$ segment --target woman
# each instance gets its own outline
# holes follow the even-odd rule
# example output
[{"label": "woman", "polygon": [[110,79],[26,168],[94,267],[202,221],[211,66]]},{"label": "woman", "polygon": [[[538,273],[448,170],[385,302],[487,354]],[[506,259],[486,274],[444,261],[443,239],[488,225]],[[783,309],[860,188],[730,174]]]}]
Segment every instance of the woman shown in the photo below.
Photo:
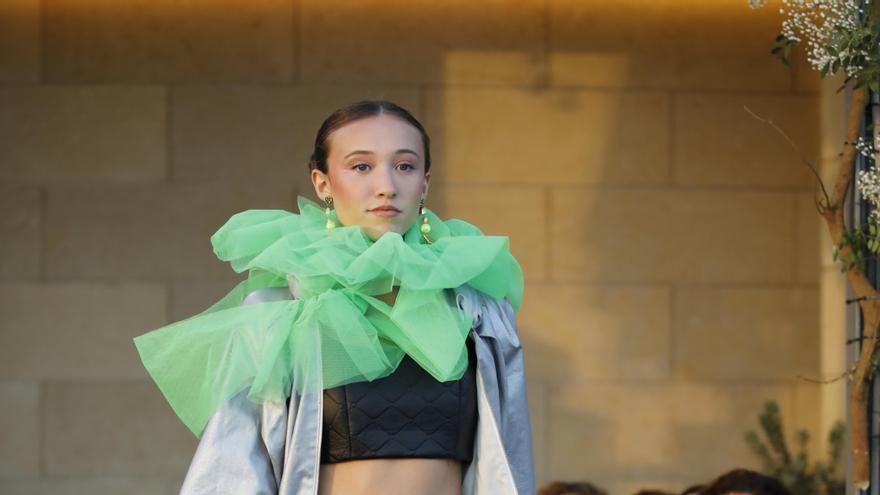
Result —
[{"label": "woman", "polygon": [[216,254],[240,272],[248,270],[248,278],[206,312],[134,339],[145,365],[179,416],[201,440],[181,493],[289,494],[396,493],[417,494],[534,493],[530,430],[520,349],[513,317],[522,297],[522,274],[503,237],[485,236],[465,221],[439,219],[424,207],[430,179],[429,139],[420,123],[406,110],[388,101],[362,101],[336,111],[320,127],[310,165],[312,183],[325,208],[299,197],[300,215],[280,210],[249,210],[233,216],[212,238]]}]

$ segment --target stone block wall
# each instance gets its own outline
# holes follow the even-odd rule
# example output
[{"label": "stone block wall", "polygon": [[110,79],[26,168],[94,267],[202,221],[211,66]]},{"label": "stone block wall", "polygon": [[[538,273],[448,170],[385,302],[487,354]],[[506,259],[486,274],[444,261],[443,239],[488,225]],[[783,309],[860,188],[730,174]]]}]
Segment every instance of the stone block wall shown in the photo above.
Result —
[{"label": "stone block wall", "polygon": [[790,428],[807,427],[816,438],[837,409],[822,406],[828,390],[797,379],[829,371],[818,344],[828,340],[819,323],[835,325],[819,303],[840,293],[833,275],[820,269],[820,227],[812,203],[811,176],[781,139],[745,111],[744,106],[784,128],[808,156],[820,156],[820,85],[802,61],[787,70],[767,53],[780,21],[774,9],[751,11],[744,0],[490,0],[478,2],[277,0],[9,0],[0,9],[0,296],[0,493],[176,493],[196,444],[142,370],[131,337],[203,309],[239,279],[212,255],[208,238],[232,213],[249,208],[294,208],[296,194],[314,197],[305,169],[315,131],[328,112],[355,99],[388,97],[413,111],[431,132],[435,162],[428,207],[476,223],[487,233],[508,235],[526,274],[525,300],[517,319],[526,351],[539,481],[585,478],[623,495],[650,486],[677,490],[736,466],[758,466],[741,439],[767,398],[779,400]]}]

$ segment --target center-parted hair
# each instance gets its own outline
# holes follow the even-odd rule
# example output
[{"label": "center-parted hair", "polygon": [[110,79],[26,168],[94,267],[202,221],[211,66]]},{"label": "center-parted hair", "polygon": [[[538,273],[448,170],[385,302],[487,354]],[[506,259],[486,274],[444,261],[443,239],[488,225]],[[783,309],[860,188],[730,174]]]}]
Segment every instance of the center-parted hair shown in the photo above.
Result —
[{"label": "center-parted hair", "polygon": [[421,134],[424,150],[425,173],[429,172],[431,163],[430,156],[430,140],[422,124],[408,111],[395,103],[385,100],[362,100],[346,106],[335,111],[324,120],[316,135],[314,150],[309,161],[309,170],[315,169],[328,173],[327,159],[329,152],[328,137],[335,130],[351,122],[364,118],[385,114],[393,115],[407,122],[417,129]]}]

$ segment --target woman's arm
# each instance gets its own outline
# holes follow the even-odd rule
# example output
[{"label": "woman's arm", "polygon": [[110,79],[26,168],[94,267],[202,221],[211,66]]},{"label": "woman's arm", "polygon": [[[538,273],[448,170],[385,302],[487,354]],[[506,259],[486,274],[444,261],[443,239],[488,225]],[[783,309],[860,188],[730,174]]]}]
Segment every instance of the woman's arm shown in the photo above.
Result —
[{"label": "woman's arm", "polygon": [[498,301],[467,286],[456,289],[458,305],[467,313],[474,316],[473,330],[478,364],[478,393],[481,416],[474,460],[466,473],[463,486],[467,493],[489,492],[531,494],[535,492],[531,429],[526,389],[522,348],[517,333],[514,310],[507,300]]},{"label": "woman's arm", "polygon": [[183,495],[212,495],[225,494],[272,495],[277,494],[278,481],[280,477],[286,419],[286,409],[284,404],[255,404],[247,398],[246,389],[215,412],[204,431],[180,492]]},{"label": "woman's arm", "polygon": [[[247,394],[249,390],[245,389],[226,403],[214,413],[205,428],[181,489],[181,495],[203,495],[232,494],[262,495],[277,494],[282,472],[288,416],[286,404],[265,402],[258,404],[248,399]],[[243,304],[247,305],[291,298],[285,288],[272,288],[254,291],[245,297]]]}]

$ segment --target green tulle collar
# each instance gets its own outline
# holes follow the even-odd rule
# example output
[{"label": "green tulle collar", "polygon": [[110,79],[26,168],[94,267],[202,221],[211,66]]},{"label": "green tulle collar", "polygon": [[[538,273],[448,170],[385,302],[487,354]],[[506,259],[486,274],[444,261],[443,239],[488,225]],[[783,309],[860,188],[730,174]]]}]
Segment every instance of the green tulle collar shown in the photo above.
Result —
[{"label": "green tulle collar", "polygon": [[[229,261],[235,271],[268,272],[286,281],[291,274],[299,280],[305,297],[317,295],[326,290],[347,288],[372,296],[388,292],[395,286],[412,290],[451,289],[467,283],[497,299],[507,298],[516,310],[520,306],[523,287],[522,271],[510,252],[507,238],[502,236],[486,236],[476,227],[462,220],[442,220],[429,209],[424,209],[431,228],[432,245],[425,243],[417,222],[402,235],[389,231],[373,242],[359,226],[341,226],[327,230],[325,210],[316,203],[300,196],[297,200],[300,214],[279,210],[248,210],[234,215],[211,238],[216,255],[222,260]],[[332,212],[334,223],[339,221]]]},{"label": "green tulle collar", "polygon": [[[211,238],[217,257],[249,276],[218,302],[202,313],[134,338],[143,363],[181,420],[198,436],[217,407],[245,389],[250,401],[283,401],[292,391],[312,391],[383,377],[393,372],[406,353],[440,382],[459,378],[468,365],[465,339],[475,323],[472,315],[449,299],[450,290],[467,285],[498,300],[507,299],[515,310],[519,308],[523,287],[522,271],[509,251],[507,237],[483,235],[475,226],[460,220],[443,220],[427,211],[434,243],[424,244],[416,224],[402,235],[388,232],[374,242],[358,227],[339,227],[328,231],[323,209],[309,200],[298,198],[299,215],[283,210],[247,210],[232,216]],[[285,295],[290,277],[294,278],[302,296],[249,300],[256,290]],[[400,288],[392,306],[374,296],[389,292],[394,286]]]}]

